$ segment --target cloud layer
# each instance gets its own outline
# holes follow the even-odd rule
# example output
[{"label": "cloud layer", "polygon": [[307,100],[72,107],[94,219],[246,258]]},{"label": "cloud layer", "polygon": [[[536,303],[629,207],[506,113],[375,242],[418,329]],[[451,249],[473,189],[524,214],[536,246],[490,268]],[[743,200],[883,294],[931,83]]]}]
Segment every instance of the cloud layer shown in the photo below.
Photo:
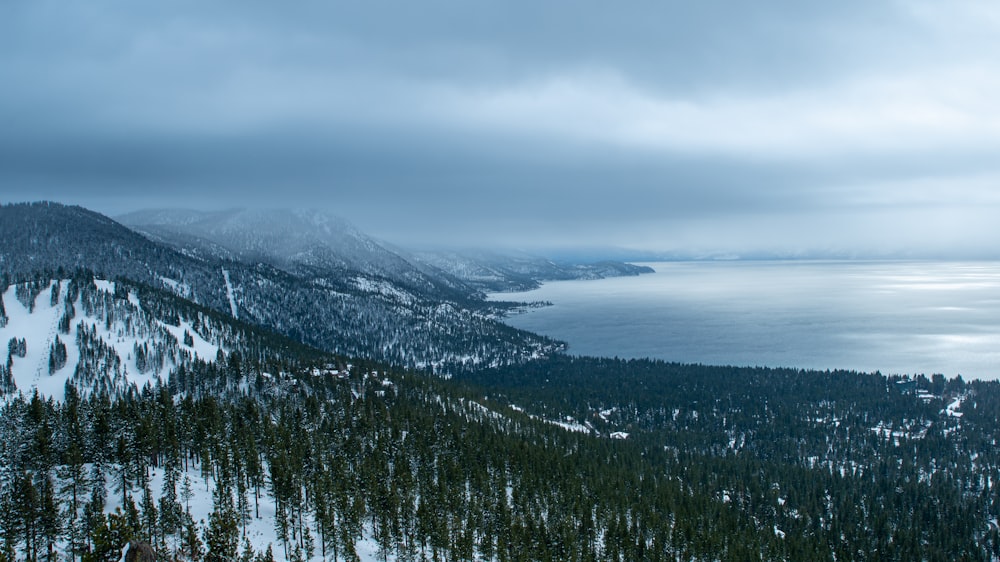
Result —
[{"label": "cloud layer", "polygon": [[973,1],[939,2],[846,1],[813,6],[795,2],[638,2],[625,6],[599,2],[396,2],[200,3],[182,0],[152,5],[110,0],[70,3],[43,0],[0,5],[0,196],[7,200],[48,198],[84,204],[113,214],[147,206],[310,206],[342,214],[367,230],[399,242],[494,244],[522,246],[610,245],[684,252],[812,252],[992,255],[1000,200],[1000,61],[1000,9]]}]

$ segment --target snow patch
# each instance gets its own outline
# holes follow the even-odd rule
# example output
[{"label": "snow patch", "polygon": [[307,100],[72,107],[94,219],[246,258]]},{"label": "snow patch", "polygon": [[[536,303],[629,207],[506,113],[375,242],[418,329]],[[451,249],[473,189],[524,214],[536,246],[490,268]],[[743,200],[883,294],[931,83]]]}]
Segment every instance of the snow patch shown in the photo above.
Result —
[{"label": "snow patch", "polygon": [[585,433],[589,433],[592,431],[588,427],[576,421],[573,417],[567,416],[562,420],[550,420],[525,412],[524,409],[512,404],[508,407],[517,412],[526,414],[529,418],[560,427],[567,431]]},{"label": "snow patch", "polygon": [[962,403],[964,399],[964,396],[959,396],[954,399],[941,413],[951,417],[961,418],[964,414],[962,412],[958,411],[961,407]]},{"label": "snow patch", "polygon": [[[182,349],[188,349],[194,352],[195,356],[205,361],[215,361],[220,350],[220,346],[214,344],[204,339],[199,333],[195,331],[191,322],[185,321],[181,321],[180,326],[172,326],[161,321],[157,321],[159,325],[172,335],[175,338]],[[192,345],[188,346],[184,344],[184,337],[185,333],[189,334],[193,341]]]},{"label": "snow patch", "polygon": [[368,278],[359,276],[352,279],[353,284],[360,290],[368,293],[372,293],[394,298],[405,303],[410,303],[414,300],[411,295],[399,289],[391,283],[386,281],[375,280]]},{"label": "snow patch", "polygon": [[95,279],[94,282],[98,290],[114,294],[116,290],[116,285],[114,281]]},{"label": "snow patch", "polygon": [[[212,502],[215,485],[211,478],[204,478],[198,465],[192,464],[187,471],[180,474],[177,485],[177,496],[183,510],[189,510],[193,520],[203,526],[208,520],[213,507]],[[273,498],[266,492],[261,494],[259,506],[260,517],[256,516],[252,490],[250,490],[251,517],[246,524],[246,536],[255,552],[263,552],[270,544],[276,560],[280,561],[284,560],[282,544],[276,535],[274,522],[277,511]],[[377,542],[365,536],[357,541],[355,547],[361,562],[374,562],[382,559]],[[114,491],[113,476],[114,472],[113,468],[105,472],[107,496],[105,512],[109,514],[122,507],[121,494]],[[165,469],[153,469],[149,483],[149,487],[154,499],[161,498],[165,477]],[[187,504],[181,497],[181,492],[187,480],[186,486],[194,493]],[[139,503],[143,491],[134,486],[129,492],[135,502]],[[303,514],[303,525],[315,529],[314,523],[310,514]],[[323,562],[319,546],[309,562]],[[243,528],[241,525],[239,545],[241,553],[243,546]],[[172,538],[167,545],[173,548],[180,546],[172,543]],[[122,549],[123,555],[127,549],[127,545]],[[396,559],[390,555],[389,560]]]},{"label": "snow patch", "polygon": [[189,298],[191,294],[191,288],[188,284],[162,276],[160,276],[159,279],[165,287],[169,288],[172,292],[182,297]]},{"label": "snow patch", "polygon": [[[34,310],[30,311],[16,297],[16,286],[12,284],[2,296],[8,319],[6,326],[0,328],[0,345],[5,345],[13,338],[26,340],[26,353],[24,357],[14,357],[11,369],[11,375],[18,390],[30,396],[36,389],[42,396],[50,396],[57,400],[63,400],[65,384],[74,371],[79,355],[75,342],[75,330],[67,335],[58,333],[58,325],[64,309],[62,303],[68,281],[60,281],[60,300],[53,306],[48,296],[53,283],[47,286],[34,301]],[[67,364],[50,376],[49,372],[49,351],[57,336],[67,347]]]},{"label": "snow patch", "polygon": [[232,285],[230,280],[230,276],[228,270],[222,267],[222,272],[226,287],[227,297],[230,307],[232,316],[237,319],[239,319],[238,309],[237,306]]}]

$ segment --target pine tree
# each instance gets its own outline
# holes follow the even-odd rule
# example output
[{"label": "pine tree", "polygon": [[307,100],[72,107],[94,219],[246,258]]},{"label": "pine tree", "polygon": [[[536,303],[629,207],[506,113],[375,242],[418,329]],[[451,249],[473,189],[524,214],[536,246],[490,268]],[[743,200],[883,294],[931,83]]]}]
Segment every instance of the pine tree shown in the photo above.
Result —
[{"label": "pine tree", "polygon": [[242,547],[240,555],[236,562],[254,562],[256,558],[253,547],[250,543],[248,538],[244,537],[243,547]]},{"label": "pine tree", "polygon": [[15,337],[8,340],[8,363],[10,362],[10,358],[15,357],[25,358],[27,351],[26,341],[23,337],[19,339]]},{"label": "pine tree", "polygon": [[118,553],[115,552],[116,548],[121,549],[120,537],[113,532],[109,524],[109,518],[102,513],[91,513],[89,537],[90,545],[89,551],[84,553],[81,558],[82,562],[109,562],[113,561]]},{"label": "pine tree", "polygon": [[185,512],[190,516],[190,500],[194,497],[194,493],[191,480],[189,475],[185,472],[181,487],[181,499],[185,505]]},{"label": "pine tree", "polygon": [[3,542],[0,552],[2,552],[7,559],[11,561],[15,560],[15,551],[20,538],[20,519],[16,509],[14,482],[6,482],[4,486],[0,489],[0,534],[2,534]]},{"label": "pine tree", "polygon": [[259,554],[255,557],[254,562],[275,562],[273,554],[272,546],[273,545],[269,544],[264,552]]},{"label": "pine tree", "polygon": [[15,392],[17,388],[11,371],[12,365],[12,360],[9,355],[6,364],[0,364],[0,396],[7,394],[11,394]]},{"label": "pine tree", "polygon": [[105,502],[105,494],[103,478],[98,472],[98,476],[92,480],[92,489],[89,501],[84,505],[83,520],[83,532],[89,547],[85,549],[95,553],[97,547],[95,540],[102,536],[102,528],[106,530],[107,526],[107,522],[104,514]]},{"label": "pine tree", "polygon": [[179,475],[175,460],[166,463],[162,490],[158,505],[160,528],[164,537],[177,535],[180,529],[182,518],[181,506],[178,502],[176,488]]},{"label": "pine tree", "polygon": [[142,532],[143,522],[141,514],[132,497],[128,496],[121,512],[120,520],[115,522],[123,539],[130,540],[138,538]]},{"label": "pine tree", "polygon": [[159,544],[160,532],[158,512],[148,481],[143,487],[141,502],[142,520],[142,525],[143,535],[150,544],[155,545]]},{"label": "pine tree", "polygon": [[23,533],[21,540],[24,545],[25,556],[27,560],[37,560],[38,556],[39,542],[41,538],[41,530],[40,513],[41,507],[38,491],[30,474],[25,472],[17,477],[16,494],[13,506],[18,518],[18,527]]},{"label": "pine tree", "polygon": [[50,375],[63,368],[66,364],[68,356],[66,347],[57,334],[52,345],[50,346],[49,355],[48,367]]},{"label": "pine tree", "polygon": [[127,443],[124,434],[120,434],[116,440],[116,463],[113,468],[115,474],[114,483],[114,489],[115,493],[120,494],[122,505],[126,505],[130,501],[130,497],[132,474],[132,466]]},{"label": "pine tree", "polygon": [[61,316],[58,326],[58,330],[60,333],[68,335],[70,332],[70,328],[72,320],[75,316],[75,311],[71,301],[67,300],[65,304],[65,308],[64,312]]},{"label": "pine tree", "polygon": [[187,511],[184,516],[183,529],[181,543],[181,552],[187,556],[190,561],[197,561],[202,559],[204,552],[204,545],[200,538],[197,525]]},{"label": "pine tree", "polygon": [[58,556],[55,546],[59,538],[61,531],[58,500],[56,496],[55,485],[51,476],[47,474],[41,476],[41,480],[38,487],[39,493],[39,519],[41,535],[46,553],[45,557],[48,562],[56,562]]},{"label": "pine tree", "polygon": [[239,542],[239,525],[230,490],[223,482],[217,482],[214,494],[213,510],[209,516],[208,526],[205,531],[204,541],[207,548],[206,561],[211,562],[228,562],[236,556]]},{"label": "pine tree", "polygon": [[0,328],[3,328],[7,326],[8,320],[5,309],[3,295],[2,291],[0,291]]}]

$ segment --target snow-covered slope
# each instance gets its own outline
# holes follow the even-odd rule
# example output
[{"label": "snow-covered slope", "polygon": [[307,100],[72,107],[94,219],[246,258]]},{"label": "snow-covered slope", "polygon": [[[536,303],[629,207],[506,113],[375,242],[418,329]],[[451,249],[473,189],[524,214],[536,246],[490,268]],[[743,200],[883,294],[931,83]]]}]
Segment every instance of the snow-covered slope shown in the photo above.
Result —
[{"label": "snow-covered slope", "polygon": [[[185,212],[154,214],[144,220],[162,224],[172,240],[169,244],[152,234],[147,237],[97,213],[53,203],[0,205],[0,275],[19,282],[42,272],[87,270],[108,279],[122,278],[159,288],[252,325],[261,326],[328,352],[387,361],[406,366],[433,366],[444,371],[469,365],[517,362],[556,350],[559,345],[536,335],[512,329],[497,320],[497,302],[480,300],[478,293],[450,281],[446,273],[435,274],[429,266],[413,266],[394,252],[333,219],[309,213],[254,214],[249,212],[205,214]],[[204,237],[205,233],[233,246],[232,250]]]},{"label": "snow-covered slope", "polygon": [[204,212],[181,210],[156,210],[135,212],[118,217],[122,222],[155,239],[165,242],[194,255],[215,258],[265,262],[295,274],[311,277],[325,277],[333,273],[351,272],[388,280],[408,291],[451,299],[472,297],[476,291],[445,272],[413,264],[387,245],[365,234],[344,219],[312,210],[248,210],[238,209],[218,212]]},{"label": "snow-covered slope", "polygon": [[164,381],[171,370],[194,361],[215,361],[220,351],[226,348],[212,335],[208,318],[175,318],[176,323],[172,324],[157,318],[144,309],[134,290],[124,289],[120,292],[113,281],[62,279],[24,283],[10,286],[0,296],[5,317],[0,328],[0,341],[7,344],[6,362],[0,368],[0,383],[6,396],[18,392],[30,395],[37,391],[40,395],[61,401],[67,383],[71,383],[82,393],[101,391],[116,393]]},{"label": "snow-covered slope", "polygon": [[[270,549],[276,562],[281,562],[289,559],[285,554],[285,547],[276,534],[275,525],[278,509],[273,497],[267,494],[261,494],[253,513],[239,529],[241,554],[248,544],[254,553],[262,554]],[[182,507],[191,517],[194,522],[203,526],[210,520],[210,515],[213,510],[213,498],[216,492],[216,482],[210,475],[206,475],[198,463],[193,462],[187,470],[178,475],[176,486],[183,495],[189,489],[191,496]],[[389,552],[384,558],[380,555],[379,546],[368,531],[355,541],[354,546],[358,562],[375,562],[394,561],[398,558]],[[108,493],[105,514],[123,513],[122,496],[115,493],[115,483],[111,474],[105,474],[105,486]],[[166,483],[166,471],[160,467],[152,470],[149,476],[149,490],[154,498],[163,497]],[[325,559],[319,548],[315,548],[312,558],[306,558],[304,553],[297,553],[302,562],[325,562],[333,558],[329,554]],[[181,549],[180,538],[175,536],[168,540],[167,548],[176,551]],[[311,514],[303,514],[303,526],[308,529],[315,528],[315,522]],[[141,497],[142,489],[130,489],[132,497]],[[67,545],[63,544],[62,549],[65,553]]]},{"label": "snow-covered slope", "polygon": [[[66,279],[37,279],[0,289],[0,341],[8,342],[6,362],[0,365],[0,411],[13,418],[5,421],[16,424],[29,403],[66,404],[72,387],[74,403],[107,394],[113,402],[148,393],[168,392],[177,404],[184,398],[184,373],[199,373],[200,380],[191,383],[199,396],[207,392],[225,402],[226,393],[215,394],[216,384],[204,378],[206,373],[229,371],[220,377],[237,388],[233,396],[244,396],[255,377],[263,379],[255,388],[268,387],[270,393],[296,392],[301,386],[288,372],[259,372],[260,364],[242,369],[231,360],[238,355],[273,358],[281,366],[312,358],[313,352],[291,348],[279,338],[251,330],[242,332],[229,320],[174,297],[127,283],[77,276]],[[137,506],[145,513],[143,498],[177,497],[199,534],[206,533],[216,500],[219,475],[194,456],[168,480],[169,469],[155,464],[141,472],[114,462],[99,467],[89,462],[75,473],[60,461],[47,475],[56,490],[104,478],[102,509],[113,521]],[[272,495],[262,493],[239,531],[241,553],[247,543],[254,552],[263,553],[270,547],[276,560],[324,560],[318,547],[311,558],[287,552],[288,542],[277,537],[275,521],[281,512]],[[364,529],[352,542],[360,561],[382,560],[378,545]],[[323,353],[324,362],[308,371],[308,377],[349,377],[351,367],[338,365]],[[0,457],[27,446],[19,442],[24,436],[1,429]],[[89,446],[82,439],[77,445],[88,450],[87,454],[107,458],[115,444],[100,441]],[[78,535],[67,528],[53,547],[58,556],[70,557],[69,537]],[[12,472],[0,462],[0,488],[6,491],[19,472]],[[182,534],[176,532],[159,547],[170,551],[179,548]],[[305,512],[298,524],[315,528],[313,515]],[[260,352],[273,337],[275,348]],[[120,441],[134,447],[133,435]],[[115,424],[115,436],[128,432]],[[15,538],[14,547],[26,547]],[[95,431],[92,423],[84,431]]]}]

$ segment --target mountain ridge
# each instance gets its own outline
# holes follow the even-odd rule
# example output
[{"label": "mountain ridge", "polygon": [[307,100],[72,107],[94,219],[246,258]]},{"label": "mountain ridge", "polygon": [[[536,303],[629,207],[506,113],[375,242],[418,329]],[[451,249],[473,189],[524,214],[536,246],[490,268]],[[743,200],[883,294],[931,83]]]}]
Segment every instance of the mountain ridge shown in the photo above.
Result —
[{"label": "mountain ridge", "polygon": [[52,272],[86,269],[112,280],[120,276],[168,290],[223,313],[236,313],[242,320],[272,329],[301,342],[332,352],[388,361],[397,364],[445,371],[467,365],[524,361],[562,348],[560,343],[504,325],[497,319],[505,304],[472,299],[467,292],[422,291],[384,277],[355,270],[320,267],[309,275],[296,274],[264,261],[245,261],[203,254],[160,243],[95,212],[54,203],[0,205],[0,238],[8,242],[0,251],[0,271],[12,281],[28,277],[41,270]]},{"label": "mountain ridge", "polygon": [[427,272],[415,267],[404,258],[342,219],[313,210],[294,210],[282,209],[260,210],[235,209],[213,212],[173,209],[139,211],[118,217],[123,224],[185,252],[241,261],[261,261],[302,277],[323,276],[335,272],[354,271],[385,278],[414,291],[433,293],[453,299],[467,299],[478,298],[476,291],[441,270]]}]

